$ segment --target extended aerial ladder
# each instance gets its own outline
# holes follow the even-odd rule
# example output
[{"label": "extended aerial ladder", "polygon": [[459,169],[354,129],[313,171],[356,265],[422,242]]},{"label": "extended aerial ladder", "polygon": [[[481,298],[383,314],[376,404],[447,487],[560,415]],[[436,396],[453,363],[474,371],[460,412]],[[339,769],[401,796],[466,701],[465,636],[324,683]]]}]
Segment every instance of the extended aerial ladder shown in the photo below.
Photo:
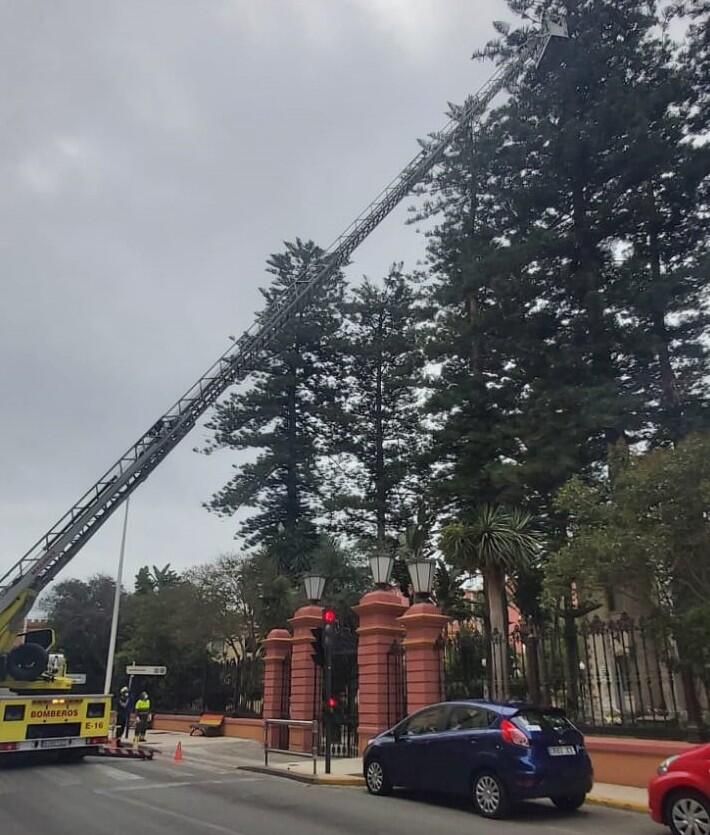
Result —
[{"label": "extended aerial ladder", "polygon": [[28,689],[69,689],[72,681],[47,666],[50,639],[26,636],[24,645],[13,647],[16,634],[38,594],[72,559],[127,498],[190,431],[203,414],[233,384],[246,376],[258,360],[259,354],[303,305],[338,269],[345,265],[355,250],[442,158],[453,141],[478,123],[496,96],[515,82],[528,68],[538,65],[553,38],[567,38],[565,22],[547,20],[540,31],[531,34],[516,53],[500,65],[485,85],[456,110],[455,115],[332,243],[317,262],[307,267],[292,284],[226,352],[151,426],[0,579],[0,686]]}]

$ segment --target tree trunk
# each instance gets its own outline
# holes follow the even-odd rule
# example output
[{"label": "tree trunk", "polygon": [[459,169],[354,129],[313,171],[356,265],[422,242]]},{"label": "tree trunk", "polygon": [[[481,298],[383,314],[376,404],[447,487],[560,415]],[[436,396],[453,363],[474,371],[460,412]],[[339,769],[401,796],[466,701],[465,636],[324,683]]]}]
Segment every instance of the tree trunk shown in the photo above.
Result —
[{"label": "tree trunk", "polygon": [[[386,535],[386,526],[387,494],[385,476],[383,409],[383,359],[380,341],[380,347],[377,359],[375,403],[375,468],[376,534],[378,543],[384,544]],[[383,336],[380,330],[380,340]]]},{"label": "tree trunk", "polygon": [[[656,352],[659,365],[661,390],[660,397],[663,407],[671,440],[675,443],[684,435],[684,419],[681,401],[678,394],[677,379],[672,364],[670,349],[670,340],[666,325],[666,310],[655,307],[650,313],[652,330],[656,343]],[[653,283],[657,288],[663,285],[661,266],[662,261],[659,235],[660,220],[658,216],[657,202],[653,184],[648,184],[648,195],[651,217],[649,237],[650,263]]]},{"label": "tree trunk", "polygon": [[508,652],[506,628],[506,611],[507,605],[505,589],[505,574],[499,569],[495,568],[486,570],[486,589],[490,623],[490,635],[492,668],[491,672],[492,692],[493,699],[506,699],[509,693],[508,666]]}]

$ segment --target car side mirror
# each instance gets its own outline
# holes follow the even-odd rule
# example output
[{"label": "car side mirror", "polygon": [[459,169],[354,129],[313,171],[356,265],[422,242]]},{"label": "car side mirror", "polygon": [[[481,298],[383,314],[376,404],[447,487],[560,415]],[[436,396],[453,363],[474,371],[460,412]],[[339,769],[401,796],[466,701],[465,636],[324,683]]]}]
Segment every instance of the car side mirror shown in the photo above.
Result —
[{"label": "car side mirror", "polygon": [[393,736],[396,743],[406,734],[406,729],[399,727],[394,729]]}]

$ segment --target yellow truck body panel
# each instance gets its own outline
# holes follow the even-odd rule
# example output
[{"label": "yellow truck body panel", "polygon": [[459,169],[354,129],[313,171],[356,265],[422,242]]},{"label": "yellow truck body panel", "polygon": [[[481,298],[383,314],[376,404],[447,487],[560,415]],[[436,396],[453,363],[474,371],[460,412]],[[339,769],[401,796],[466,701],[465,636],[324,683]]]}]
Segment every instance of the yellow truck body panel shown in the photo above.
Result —
[{"label": "yellow truck body panel", "polygon": [[14,695],[0,696],[0,754],[16,752],[36,752],[44,750],[73,750],[80,754],[107,743],[111,718],[111,697],[104,695]]}]

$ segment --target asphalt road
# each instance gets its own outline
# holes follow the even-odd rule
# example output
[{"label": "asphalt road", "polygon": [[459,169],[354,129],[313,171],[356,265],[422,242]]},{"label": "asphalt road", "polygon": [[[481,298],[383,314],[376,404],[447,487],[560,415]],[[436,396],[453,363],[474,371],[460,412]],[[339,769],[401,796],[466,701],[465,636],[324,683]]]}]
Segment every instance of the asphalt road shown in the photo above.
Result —
[{"label": "asphalt road", "polygon": [[516,833],[531,835],[576,835],[580,833],[614,835],[662,835],[663,831],[642,815],[589,806],[573,816],[560,813],[547,803],[527,803],[512,821],[488,822],[474,815],[466,804],[399,794],[391,798],[371,798],[362,789],[310,786],[279,778],[238,771],[224,758],[216,758],[210,755],[192,756],[180,765],[167,758],[147,762],[92,760],[73,765],[48,764],[0,767],[0,834],[5,835],[184,835],[206,835],[210,833],[229,835],[335,835],[459,835],[465,831],[481,835]]}]

